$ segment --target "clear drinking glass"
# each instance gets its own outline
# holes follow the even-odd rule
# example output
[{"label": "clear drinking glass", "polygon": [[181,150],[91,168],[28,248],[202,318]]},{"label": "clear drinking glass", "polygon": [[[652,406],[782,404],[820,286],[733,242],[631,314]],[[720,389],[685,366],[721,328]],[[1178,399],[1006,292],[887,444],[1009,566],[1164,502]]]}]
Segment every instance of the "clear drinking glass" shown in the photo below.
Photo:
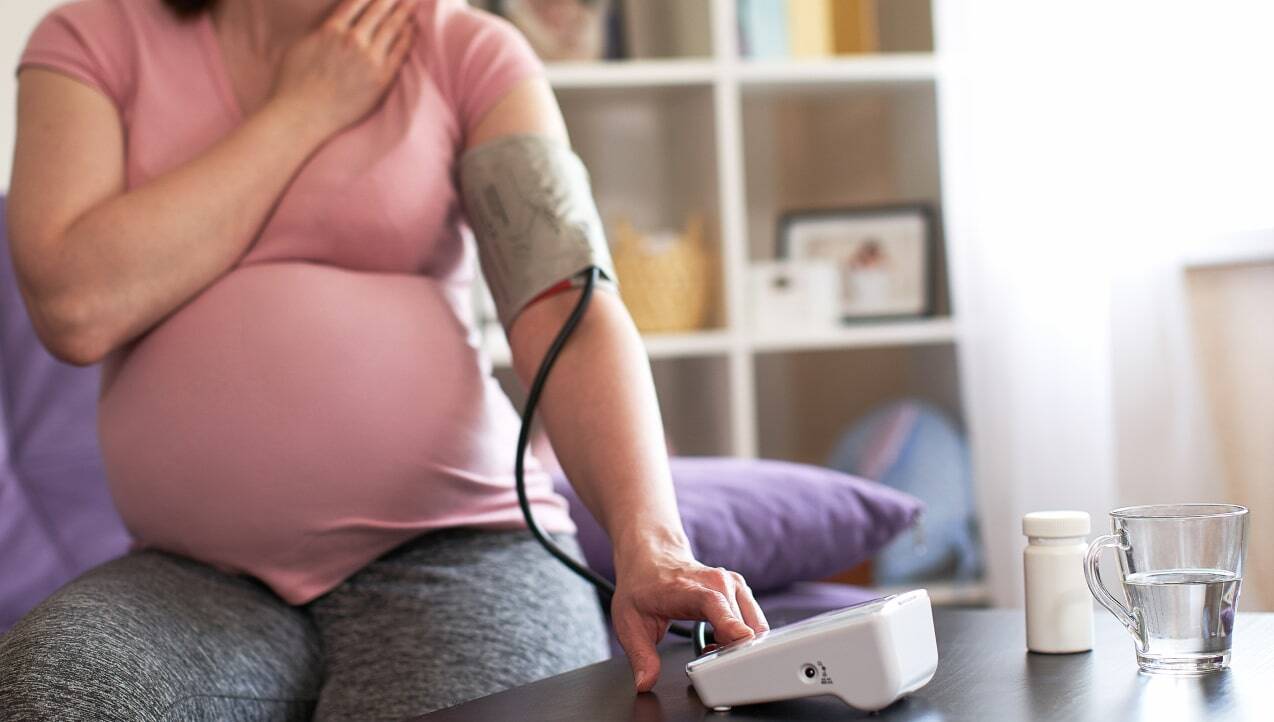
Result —
[{"label": "clear drinking glass", "polygon": [[[1228,665],[1248,534],[1248,510],[1241,506],[1221,504],[1176,504],[1127,507],[1110,512],[1113,533],[1093,540],[1087,553],[1085,571],[1090,590],[1100,603],[1125,625],[1135,639],[1138,664],[1146,672],[1198,673],[1221,670]],[[1102,583],[1098,568],[1099,556],[1106,547],[1116,548],[1126,606],[1113,596]]]}]

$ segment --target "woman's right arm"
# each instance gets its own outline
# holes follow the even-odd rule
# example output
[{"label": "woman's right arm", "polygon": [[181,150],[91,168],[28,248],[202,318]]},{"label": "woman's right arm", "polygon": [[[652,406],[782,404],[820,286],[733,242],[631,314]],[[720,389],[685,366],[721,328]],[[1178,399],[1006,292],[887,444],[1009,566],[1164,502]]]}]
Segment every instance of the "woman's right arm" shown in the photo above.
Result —
[{"label": "woman's right arm", "polygon": [[116,109],[107,98],[79,82],[48,70],[26,69],[20,76],[18,133],[10,208],[12,250],[20,284],[37,334],[54,355],[73,364],[91,364],[156,323],[230,268],[246,249],[288,181],[319,142],[296,109],[283,105],[269,105],[200,157],[130,192],[124,192],[123,134]]},{"label": "woman's right arm", "polygon": [[361,118],[378,102],[400,67],[415,34],[410,19],[413,0],[344,0],[320,29],[296,43],[283,62],[272,98],[238,128],[190,162],[126,192],[123,130],[116,107],[104,95],[56,72],[31,67],[20,74],[17,141],[9,211],[11,246],[20,286],[38,335],[54,355],[72,364],[93,364],[153,326],[230,269],[249,247],[289,182],[311,153],[331,135]]}]

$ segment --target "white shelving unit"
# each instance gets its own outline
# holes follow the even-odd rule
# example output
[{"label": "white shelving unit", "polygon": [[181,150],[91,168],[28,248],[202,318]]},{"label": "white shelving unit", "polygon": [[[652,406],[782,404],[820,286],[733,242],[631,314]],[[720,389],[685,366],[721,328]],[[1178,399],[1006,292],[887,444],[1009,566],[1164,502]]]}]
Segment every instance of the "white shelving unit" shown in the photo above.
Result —
[{"label": "white shelving unit", "polygon": [[[640,227],[678,228],[689,212],[704,212],[722,264],[718,324],[713,328],[695,333],[645,336],[672,441],[683,451],[819,461],[817,448],[802,448],[763,437],[766,429],[802,413],[799,384],[817,383],[818,374],[834,377],[838,368],[864,366],[859,354],[872,354],[870,366],[915,368],[906,380],[896,374],[879,381],[880,396],[917,394],[940,399],[960,415],[953,365],[960,330],[947,302],[945,252],[940,247],[935,317],[858,325],[788,336],[756,335],[749,327],[745,289],[749,262],[772,257],[777,214],[788,209],[919,201],[940,209],[936,99],[941,73],[932,45],[932,10],[926,0],[882,4],[882,12],[901,13],[882,33],[886,53],[815,60],[755,61],[738,57],[736,0],[710,0],[707,28],[667,28],[682,37],[702,33],[693,43],[710,53],[608,62],[550,64],[548,71],[578,151],[590,168],[603,218],[628,217]],[[509,350],[498,328],[485,333],[485,343],[497,367],[509,364]],[[829,146],[826,160],[802,147],[782,148],[779,139],[810,136]],[[793,399],[785,408],[758,407],[758,399],[782,399],[789,385]],[[842,138],[875,121],[872,142]],[[802,189],[805,167],[822,165],[825,182],[813,179]],[[689,438],[678,439],[678,418],[688,416],[697,422],[681,424]],[[930,375],[946,378],[938,388],[924,388]],[[832,413],[825,423],[842,425],[851,420]],[[877,175],[874,183],[861,180],[860,168]],[[852,406],[873,400],[850,393]]]}]

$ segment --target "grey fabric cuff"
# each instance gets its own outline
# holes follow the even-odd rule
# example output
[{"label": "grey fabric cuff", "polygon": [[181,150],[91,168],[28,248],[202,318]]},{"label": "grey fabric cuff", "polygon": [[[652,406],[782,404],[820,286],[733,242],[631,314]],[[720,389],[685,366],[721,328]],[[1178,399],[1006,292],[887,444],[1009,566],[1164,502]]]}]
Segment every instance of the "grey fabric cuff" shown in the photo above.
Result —
[{"label": "grey fabric cuff", "polygon": [[465,209],[476,238],[482,270],[492,295],[499,320],[506,330],[530,301],[559,282],[579,276],[592,265],[600,268],[609,288],[615,288],[617,279],[597,208],[592,197],[588,173],[581,160],[566,144],[541,135],[523,134],[502,137],[467,151],[459,161],[459,184]]}]

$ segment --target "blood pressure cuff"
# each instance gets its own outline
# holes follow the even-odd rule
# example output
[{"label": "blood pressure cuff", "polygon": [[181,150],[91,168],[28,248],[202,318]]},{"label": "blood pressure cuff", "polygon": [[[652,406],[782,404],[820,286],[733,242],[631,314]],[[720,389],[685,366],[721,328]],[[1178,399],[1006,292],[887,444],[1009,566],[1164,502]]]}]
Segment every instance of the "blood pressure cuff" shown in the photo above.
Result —
[{"label": "blood pressure cuff", "polygon": [[615,287],[616,278],[600,217],[592,197],[588,173],[579,157],[564,143],[543,135],[507,135],[467,151],[459,161],[459,184],[465,209],[476,238],[482,270],[493,298],[499,320],[506,330],[528,304],[552,287],[568,279],[580,279],[589,266],[601,269],[605,286]]}]

